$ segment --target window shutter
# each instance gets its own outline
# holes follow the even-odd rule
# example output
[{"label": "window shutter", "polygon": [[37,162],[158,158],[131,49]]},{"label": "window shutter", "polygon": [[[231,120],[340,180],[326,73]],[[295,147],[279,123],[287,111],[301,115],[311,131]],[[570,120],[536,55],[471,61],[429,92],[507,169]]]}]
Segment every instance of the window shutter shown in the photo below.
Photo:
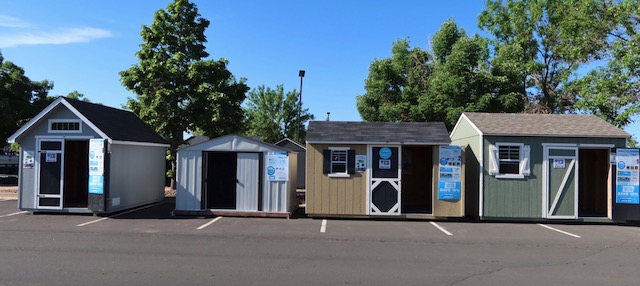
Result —
[{"label": "window shutter", "polygon": [[489,174],[491,175],[495,175],[499,173],[498,164],[498,148],[494,145],[489,145]]},{"label": "window shutter", "polygon": [[331,171],[331,150],[327,149],[325,149],[322,151],[323,155],[323,174],[329,174]]},{"label": "window shutter", "polygon": [[347,153],[347,170],[348,174],[354,174],[356,173],[355,168],[355,150],[348,150]]},{"label": "window shutter", "polygon": [[520,173],[524,175],[525,176],[529,176],[530,174],[530,145],[524,145],[522,149],[522,152],[520,166]]}]

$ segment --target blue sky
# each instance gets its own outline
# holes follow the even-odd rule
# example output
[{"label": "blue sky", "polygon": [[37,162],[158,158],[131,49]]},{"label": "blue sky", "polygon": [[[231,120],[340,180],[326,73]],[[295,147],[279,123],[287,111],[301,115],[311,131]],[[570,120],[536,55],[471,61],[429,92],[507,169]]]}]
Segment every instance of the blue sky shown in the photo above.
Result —
[{"label": "blue sky", "polygon": [[[371,60],[389,57],[392,43],[398,39],[409,38],[413,46],[430,49],[430,39],[446,19],[453,19],[470,34],[479,33],[477,17],[484,7],[484,1],[439,1],[407,0],[329,1],[193,0],[202,16],[212,22],[206,32],[207,50],[213,59],[226,58],[229,62],[229,70],[238,78],[245,77],[250,88],[283,84],[286,92],[300,87],[299,69],[307,70],[303,82],[303,103],[318,120],[325,120],[327,112],[331,112],[331,120],[361,121],[355,105],[356,96],[364,93],[364,84]],[[6,61],[11,61],[23,68],[31,80],[51,80],[55,86],[50,95],[65,95],[77,89],[92,101],[119,108],[125,103],[128,97],[136,97],[120,84],[119,72],[138,62],[135,56],[141,42],[140,32],[142,25],[150,25],[157,10],[166,8],[170,0],[123,1],[32,0],[28,1],[0,0],[0,50]],[[635,123],[628,131],[636,130]]]}]

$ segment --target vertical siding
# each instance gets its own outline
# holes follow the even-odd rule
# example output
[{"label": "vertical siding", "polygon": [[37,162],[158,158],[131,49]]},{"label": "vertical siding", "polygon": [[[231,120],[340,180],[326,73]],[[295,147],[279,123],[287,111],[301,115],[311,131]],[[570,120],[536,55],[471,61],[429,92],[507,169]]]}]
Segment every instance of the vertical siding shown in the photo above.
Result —
[{"label": "vertical siding", "polygon": [[261,154],[257,153],[238,153],[237,158],[237,168],[236,172],[237,176],[236,199],[236,210],[249,211],[257,211],[258,207],[258,194],[259,172],[259,158]]},{"label": "vertical siding", "polygon": [[[117,144],[111,144],[109,183],[109,198],[111,202],[108,209],[109,212],[125,209],[140,205],[161,201],[164,199],[165,167],[166,148],[162,147],[157,147]],[[114,200],[119,198],[120,205],[112,205]]]},{"label": "vertical siding", "polygon": [[177,156],[176,205],[176,210],[200,210],[202,207],[201,203],[202,197],[202,193],[203,151],[179,151]]},{"label": "vertical siding", "polygon": [[353,145],[335,144],[331,145],[315,144],[307,144],[306,161],[307,166],[306,179],[306,213],[313,215],[366,215],[367,201],[366,186],[367,172],[352,174],[350,177],[342,178],[329,177],[323,173],[323,161],[322,150],[332,147],[349,147],[356,152],[356,155],[367,155],[367,150],[366,145]]},{"label": "vertical siding", "polygon": [[480,184],[481,140],[480,134],[470,125],[468,121],[462,120],[457,127],[456,132],[451,134],[452,141],[451,145],[463,146],[464,166],[463,170],[464,174],[464,183],[465,207],[465,214],[470,217],[477,218],[479,217]]},{"label": "vertical siding", "polygon": [[562,138],[540,137],[509,137],[487,136],[484,141],[484,162],[488,162],[489,158],[489,145],[497,142],[522,143],[531,146],[530,161],[531,175],[522,179],[498,179],[488,174],[488,167],[486,163],[483,172],[483,186],[482,190],[484,198],[484,202],[483,207],[484,217],[507,218],[542,218],[543,172],[543,143],[580,144],[614,144],[618,147],[625,147],[625,139],[589,138]]}]

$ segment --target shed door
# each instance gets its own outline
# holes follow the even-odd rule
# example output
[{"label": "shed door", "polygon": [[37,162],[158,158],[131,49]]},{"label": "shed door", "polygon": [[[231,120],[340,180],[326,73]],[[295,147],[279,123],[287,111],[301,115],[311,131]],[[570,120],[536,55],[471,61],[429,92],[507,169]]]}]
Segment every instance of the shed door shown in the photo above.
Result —
[{"label": "shed door", "polygon": [[62,209],[63,205],[63,186],[62,181],[63,175],[63,161],[64,139],[48,139],[46,140],[40,140],[38,144],[39,149],[38,164],[39,168],[38,185],[38,191],[36,195],[36,209]]},{"label": "shed door", "polygon": [[381,147],[371,147],[370,152],[372,161],[371,166],[370,195],[370,214],[375,215],[400,215],[401,195],[400,149],[398,146],[383,146]]},{"label": "shed door", "polygon": [[236,210],[247,211],[258,211],[258,199],[259,177],[259,163],[260,153],[238,153],[237,158],[237,171],[236,194],[237,199],[236,202]]},{"label": "shed door", "polygon": [[545,185],[546,189],[545,208],[547,218],[569,219],[573,219],[577,218],[577,196],[578,190],[577,175],[577,148],[565,147],[547,147],[545,150],[545,172],[546,176]]}]

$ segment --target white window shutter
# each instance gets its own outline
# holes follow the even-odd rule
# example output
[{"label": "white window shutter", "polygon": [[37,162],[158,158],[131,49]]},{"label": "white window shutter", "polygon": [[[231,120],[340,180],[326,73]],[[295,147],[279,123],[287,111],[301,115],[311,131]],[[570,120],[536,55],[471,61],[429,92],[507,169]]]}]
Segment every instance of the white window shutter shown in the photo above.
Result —
[{"label": "white window shutter", "polygon": [[495,175],[499,173],[498,164],[498,148],[494,145],[489,145],[489,174],[491,175]]},{"label": "white window shutter", "polygon": [[522,149],[522,153],[520,165],[520,173],[525,176],[529,176],[530,174],[530,145],[524,145]]}]

